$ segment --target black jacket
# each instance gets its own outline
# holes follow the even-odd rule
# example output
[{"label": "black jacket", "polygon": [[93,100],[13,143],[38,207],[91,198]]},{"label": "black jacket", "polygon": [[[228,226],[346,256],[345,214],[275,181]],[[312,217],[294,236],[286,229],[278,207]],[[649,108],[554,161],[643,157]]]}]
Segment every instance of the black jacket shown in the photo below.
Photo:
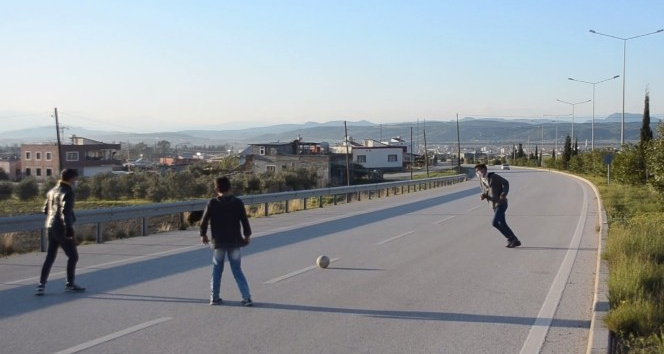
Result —
[{"label": "black jacket", "polygon": [[71,185],[64,181],[59,181],[59,183],[47,193],[47,197],[44,206],[43,211],[46,216],[46,227],[57,230],[57,235],[70,237],[74,235],[73,225],[76,220],[74,212],[75,196],[74,191]]},{"label": "black jacket", "polygon": [[242,200],[232,195],[220,196],[209,200],[204,211],[200,228],[200,236],[205,236],[207,232],[209,222],[211,231],[211,240],[214,248],[235,248],[247,245],[243,235],[249,237],[252,233],[244,205]]},{"label": "black jacket", "polygon": [[[480,184],[483,194],[489,202],[491,202],[494,209],[501,204],[507,204],[507,200],[506,197],[509,192],[509,182],[504,178],[494,172],[487,173],[488,186],[480,178]],[[502,200],[502,202],[499,198],[501,194],[506,198]]]}]

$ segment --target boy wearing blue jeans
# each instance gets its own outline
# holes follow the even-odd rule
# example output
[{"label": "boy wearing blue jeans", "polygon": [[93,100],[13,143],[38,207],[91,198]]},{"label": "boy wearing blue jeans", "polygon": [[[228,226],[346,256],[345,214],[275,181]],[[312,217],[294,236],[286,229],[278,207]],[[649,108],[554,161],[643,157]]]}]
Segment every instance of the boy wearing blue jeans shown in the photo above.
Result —
[{"label": "boy wearing blue jeans", "polygon": [[489,201],[492,205],[494,212],[494,217],[492,222],[492,226],[499,230],[504,237],[508,239],[507,248],[513,248],[521,246],[521,242],[507,224],[505,214],[508,206],[507,195],[509,192],[509,182],[504,178],[493,172],[487,173],[487,166],[484,164],[479,164],[475,166],[475,171],[480,181],[480,185],[482,192],[479,199]]},{"label": "boy wearing blue jeans", "polygon": [[228,255],[231,270],[243,299],[241,303],[245,306],[253,306],[248,284],[241,268],[241,248],[250,244],[251,230],[244,204],[241,200],[230,193],[230,180],[226,177],[220,177],[215,180],[215,190],[217,197],[209,200],[203,214],[200,229],[200,236],[203,244],[208,245],[210,241],[206,235],[209,223],[211,231],[211,238],[213,249],[213,265],[211,283],[210,305],[218,305],[222,303],[220,296],[221,277],[223,272],[225,255]]}]

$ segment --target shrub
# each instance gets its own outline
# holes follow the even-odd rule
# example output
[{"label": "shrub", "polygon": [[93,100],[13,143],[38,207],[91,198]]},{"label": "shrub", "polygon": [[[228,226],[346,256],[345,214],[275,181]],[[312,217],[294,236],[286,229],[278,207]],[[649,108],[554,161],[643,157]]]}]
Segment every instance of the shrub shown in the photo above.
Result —
[{"label": "shrub", "polygon": [[659,325],[664,319],[662,310],[660,306],[651,302],[638,301],[632,302],[628,301],[624,301],[607,314],[605,321],[609,330],[616,332],[621,337],[629,338],[648,336],[652,335],[654,330],[657,334],[661,329]]},{"label": "shrub", "polygon": [[646,165],[649,172],[648,181],[655,191],[661,194],[664,194],[664,125],[660,124],[658,128],[659,138],[651,141],[646,151]]},{"label": "shrub", "polygon": [[89,198],[91,194],[91,190],[88,179],[84,178],[79,178],[77,184],[77,186],[75,192],[75,196],[77,201],[83,201],[89,199]]},{"label": "shrub", "polygon": [[13,186],[12,182],[6,181],[0,181],[0,200],[5,200],[11,198],[11,197],[13,193]]},{"label": "shrub", "polygon": [[101,200],[104,198],[104,188],[103,184],[105,180],[113,177],[111,173],[105,174],[98,174],[94,176],[90,179],[90,183],[91,195],[95,198]]},{"label": "shrub", "polygon": [[248,194],[257,194],[261,192],[261,182],[260,178],[254,175],[252,175],[246,180],[246,184],[245,191]]},{"label": "shrub", "polygon": [[192,181],[191,191],[192,193],[191,197],[207,198],[212,196],[214,191],[210,187],[211,184],[209,176],[201,175],[194,181]]},{"label": "shrub", "polygon": [[639,173],[641,168],[639,163],[643,158],[636,146],[630,145],[625,145],[622,151],[616,154],[612,165],[612,173],[616,181],[630,185],[641,185],[644,181],[641,174]]},{"label": "shrub", "polygon": [[130,191],[131,191],[133,198],[140,199],[145,199],[147,196],[147,190],[150,184],[150,179],[148,175],[144,173],[137,174],[133,174],[134,178],[134,183]]},{"label": "shrub", "polygon": [[133,198],[133,190],[135,183],[136,185],[137,179],[134,174],[123,174],[121,175],[114,175],[114,179],[117,183],[117,188],[119,188],[120,197],[129,199]]},{"label": "shrub", "polygon": [[160,202],[168,198],[168,189],[162,182],[158,176],[150,180],[149,185],[146,192],[146,196],[150,201],[155,202]]},{"label": "shrub", "polygon": [[27,177],[17,184],[14,189],[14,193],[17,198],[22,201],[27,201],[33,199],[39,195],[39,187],[37,182],[34,177]]},{"label": "shrub", "polygon": [[99,190],[101,197],[100,199],[107,200],[117,200],[121,198],[123,194],[119,179],[112,176],[113,177],[102,179],[100,186],[100,190]]}]

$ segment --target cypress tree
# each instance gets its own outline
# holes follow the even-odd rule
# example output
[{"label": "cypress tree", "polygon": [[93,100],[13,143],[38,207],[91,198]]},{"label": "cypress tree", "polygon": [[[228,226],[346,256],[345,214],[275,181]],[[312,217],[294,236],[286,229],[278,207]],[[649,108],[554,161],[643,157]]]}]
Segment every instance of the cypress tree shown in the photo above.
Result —
[{"label": "cypress tree", "polygon": [[637,147],[637,157],[636,161],[637,169],[637,174],[641,183],[648,181],[648,172],[646,168],[646,152],[653,137],[653,133],[650,127],[649,98],[649,91],[647,88],[646,91],[644,105],[644,112],[642,120],[642,126],[640,130],[640,141]]},{"label": "cypress tree", "polygon": [[644,110],[642,122],[642,126],[640,132],[640,142],[642,146],[643,146],[651,141],[653,137],[653,132],[650,126],[649,98],[649,91],[647,88],[646,92],[644,106]]},{"label": "cypress tree", "polygon": [[563,168],[567,170],[572,154],[572,146],[571,139],[569,135],[567,135],[565,141],[562,159]]}]

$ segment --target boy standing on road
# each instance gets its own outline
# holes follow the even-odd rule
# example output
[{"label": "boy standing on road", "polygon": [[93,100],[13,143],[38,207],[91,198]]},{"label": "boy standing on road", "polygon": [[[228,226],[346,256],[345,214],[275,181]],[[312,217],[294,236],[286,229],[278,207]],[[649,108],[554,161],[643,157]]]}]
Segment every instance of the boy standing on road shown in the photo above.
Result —
[{"label": "boy standing on road", "polygon": [[210,241],[206,235],[208,226],[210,223],[212,244],[214,248],[213,255],[213,267],[212,271],[210,305],[218,305],[222,303],[220,296],[220,287],[225,255],[228,254],[230,266],[239,289],[243,298],[242,303],[245,307],[253,305],[248,284],[241,268],[241,247],[247,246],[250,242],[251,230],[244,204],[241,200],[230,193],[230,180],[226,177],[220,177],[215,180],[215,190],[217,197],[210,200],[207,204],[203,214],[200,229],[201,240],[206,246]]},{"label": "boy standing on road", "polygon": [[52,266],[56,258],[60,246],[68,257],[66,272],[67,281],[65,285],[65,291],[70,292],[84,292],[85,288],[76,285],[74,281],[76,264],[79,258],[78,254],[73,225],[76,220],[74,212],[74,205],[75,197],[73,188],[78,175],[77,171],[73,169],[64,169],[61,174],[61,179],[56,186],[48,192],[43,211],[47,217],[46,220],[46,226],[48,237],[48,245],[47,254],[41,272],[40,281],[36,289],[36,295],[44,295],[45,287]]},{"label": "boy standing on road", "polygon": [[507,248],[512,248],[521,246],[521,242],[515,235],[506,222],[505,214],[508,206],[507,195],[509,191],[509,182],[504,178],[493,172],[487,174],[487,166],[484,164],[476,164],[475,171],[480,181],[480,185],[482,192],[479,199],[489,201],[492,205],[494,212],[494,217],[492,222],[492,226],[499,230],[503,236],[507,238]]}]

